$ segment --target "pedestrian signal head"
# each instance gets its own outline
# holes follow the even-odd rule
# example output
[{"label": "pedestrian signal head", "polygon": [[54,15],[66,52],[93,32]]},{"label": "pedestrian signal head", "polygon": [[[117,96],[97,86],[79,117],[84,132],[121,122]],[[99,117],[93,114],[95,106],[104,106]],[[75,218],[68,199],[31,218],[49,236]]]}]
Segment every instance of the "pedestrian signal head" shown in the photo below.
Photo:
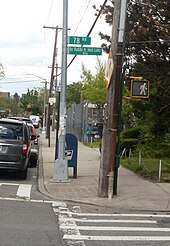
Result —
[{"label": "pedestrian signal head", "polygon": [[131,80],[131,97],[136,98],[148,98],[149,96],[149,81],[147,80]]}]

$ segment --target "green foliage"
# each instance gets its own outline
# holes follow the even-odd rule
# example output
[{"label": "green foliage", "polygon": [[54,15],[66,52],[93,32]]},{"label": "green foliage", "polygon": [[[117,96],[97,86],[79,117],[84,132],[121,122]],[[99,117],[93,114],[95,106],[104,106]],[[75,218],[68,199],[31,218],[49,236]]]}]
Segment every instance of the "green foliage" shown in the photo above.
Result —
[{"label": "green foliage", "polygon": [[[122,158],[121,161],[121,165],[132,171],[137,174],[146,178],[148,178],[154,180],[158,180],[159,166],[160,159],[158,158],[152,158],[142,157],[142,160],[140,164],[139,165],[138,156],[134,156],[129,159],[130,158]],[[170,169],[169,165],[166,165],[169,163],[169,159],[164,159],[163,161],[161,179],[163,181],[170,182]]]},{"label": "green foliage", "polygon": [[20,99],[17,93],[16,92],[13,98],[12,97],[10,98],[0,97],[0,108],[6,110],[7,114],[11,114],[16,116],[21,112],[20,109],[19,105]]},{"label": "green foliage", "polygon": [[98,57],[97,59],[97,65],[96,67],[97,73],[94,75],[93,76],[89,70],[87,70],[83,65],[82,70],[83,68],[82,76],[81,76],[84,82],[85,80],[85,83],[83,89],[83,99],[94,104],[99,108],[103,108],[103,107],[106,102],[106,92],[105,73],[105,66]]},{"label": "green foliage", "polygon": [[161,144],[162,156],[164,157],[165,156],[169,158],[170,158],[170,130],[167,130],[169,131],[165,134],[164,139],[164,140]]},{"label": "green foliage", "polygon": [[84,64],[82,64],[82,73],[80,77],[81,77],[83,83],[86,84],[87,82],[87,84],[91,81],[93,80],[93,76],[90,70],[86,69]]},{"label": "green foliage", "polygon": [[[127,7],[126,33],[125,50],[125,59],[129,65],[129,74],[132,76],[140,76],[150,81],[150,95],[149,99],[138,101],[131,100],[129,101],[123,101],[123,107],[122,118],[124,127],[132,127],[137,125],[142,126],[142,133],[140,143],[136,146],[141,148],[145,147],[145,150],[153,155],[159,156],[168,155],[167,140],[165,144],[165,137],[168,131],[170,124],[169,109],[170,105],[169,101],[170,95],[170,72],[169,67],[170,55],[169,48],[170,40],[169,42],[170,33],[169,24],[170,14],[169,1],[160,1],[150,0],[146,5],[146,1],[142,0],[140,1],[129,1]],[[112,25],[113,17],[114,1],[110,1],[108,5],[106,5],[103,12],[107,24]],[[101,38],[105,41],[102,46],[107,53],[110,47],[110,36],[100,33]],[[124,90],[125,96],[129,96],[130,88],[130,83],[126,82]],[[135,117],[135,123],[129,116],[132,112]],[[94,8],[98,11],[96,7]]]},{"label": "green foliage", "polygon": [[132,127],[134,128],[130,128],[123,130],[122,129],[121,136],[121,145],[120,147],[122,152],[124,148],[129,151],[130,149],[132,150],[136,149],[137,146],[140,141],[141,129],[140,127]]},{"label": "green foliage", "polygon": [[136,145],[138,144],[139,140],[134,138],[129,138],[125,139],[121,139],[121,143],[120,148],[122,152],[124,148],[129,151],[131,148],[131,150],[135,149]]},{"label": "green foliage", "polygon": [[96,141],[91,143],[87,142],[84,142],[83,144],[88,147],[94,148],[98,148],[99,149],[101,142],[100,141]]},{"label": "green foliage", "polygon": [[139,127],[136,127],[132,128],[126,129],[121,132],[121,137],[124,138],[134,138],[139,139],[140,137],[141,132],[141,128]]},{"label": "green foliage", "polygon": [[20,105],[24,112],[26,111],[30,111],[32,114],[37,115],[42,115],[43,111],[43,101],[42,94],[40,90],[35,89],[29,90],[29,88],[27,94],[23,95],[23,96],[20,100]]},{"label": "green foliage", "polygon": [[78,104],[81,102],[82,93],[83,89],[83,83],[81,82],[74,83],[76,82],[72,83],[74,84],[67,85],[67,93],[66,100],[67,108],[71,107],[71,105],[75,103]]},{"label": "green foliage", "polygon": [[67,107],[69,107],[73,104],[75,103],[77,104],[81,102],[81,100],[86,100],[91,103],[95,104],[97,108],[103,108],[103,107],[106,102],[106,93],[105,72],[105,66],[98,57],[97,59],[96,66],[96,74],[92,75],[91,71],[89,70],[82,64],[82,72],[81,77],[82,81],[80,82],[74,83],[67,86]]},{"label": "green foliage", "polygon": [[9,107],[10,103],[10,100],[8,98],[0,97],[0,108],[1,108],[5,109]]}]

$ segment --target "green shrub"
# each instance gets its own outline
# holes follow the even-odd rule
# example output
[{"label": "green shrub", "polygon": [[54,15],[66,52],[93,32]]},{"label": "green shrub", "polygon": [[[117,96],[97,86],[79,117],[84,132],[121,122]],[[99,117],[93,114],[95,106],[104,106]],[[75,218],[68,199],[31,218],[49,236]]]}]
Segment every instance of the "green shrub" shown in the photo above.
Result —
[{"label": "green shrub", "polygon": [[132,127],[134,128],[130,128],[123,130],[122,130],[121,134],[121,138],[125,139],[129,138],[134,139],[139,139],[141,134],[141,128],[139,127]]},{"label": "green shrub", "polygon": [[135,149],[135,148],[139,141],[140,140],[132,138],[129,138],[125,139],[121,139],[121,141],[120,148],[122,152],[125,147],[127,150],[131,149]]}]

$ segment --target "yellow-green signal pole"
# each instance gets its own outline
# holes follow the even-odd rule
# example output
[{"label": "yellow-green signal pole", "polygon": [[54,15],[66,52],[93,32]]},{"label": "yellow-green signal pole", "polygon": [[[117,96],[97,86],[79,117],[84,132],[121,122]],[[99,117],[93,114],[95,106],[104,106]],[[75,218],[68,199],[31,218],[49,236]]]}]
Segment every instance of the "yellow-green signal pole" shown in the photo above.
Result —
[{"label": "yellow-green signal pole", "polygon": [[125,76],[125,72],[127,68],[126,64],[123,69],[123,71],[120,83],[120,96],[119,105],[118,122],[118,130],[117,134],[118,138],[117,139],[116,156],[114,171],[114,180],[113,191],[113,195],[117,195],[117,189],[118,173],[118,169],[120,165],[120,135],[122,124],[122,106],[123,94],[124,82]]}]

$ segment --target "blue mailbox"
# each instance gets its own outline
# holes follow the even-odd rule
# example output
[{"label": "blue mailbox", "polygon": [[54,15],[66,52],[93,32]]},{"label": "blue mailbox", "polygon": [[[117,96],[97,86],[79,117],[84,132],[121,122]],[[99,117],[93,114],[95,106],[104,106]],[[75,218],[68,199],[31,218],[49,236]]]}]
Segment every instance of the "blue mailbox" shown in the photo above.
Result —
[{"label": "blue mailbox", "polygon": [[76,136],[72,134],[68,133],[66,135],[66,157],[68,160],[68,167],[73,167],[73,178],[77,178],[77,159],[78,145],[78,141]]}]

